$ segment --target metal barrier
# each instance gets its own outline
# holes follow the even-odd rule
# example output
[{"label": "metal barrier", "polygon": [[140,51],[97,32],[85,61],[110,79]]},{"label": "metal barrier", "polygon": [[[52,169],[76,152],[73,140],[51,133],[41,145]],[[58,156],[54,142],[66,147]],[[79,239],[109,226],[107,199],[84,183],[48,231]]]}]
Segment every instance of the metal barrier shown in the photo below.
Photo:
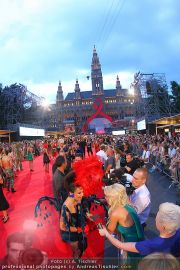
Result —
[{"label": "metal barrier", "polygon": [[177,162],[173,162],[173,160],[166,156],[161,159],[161,158],[158,152],[156,156],[151,155],[150,160],[150,162],[154,167],[167,176],[172,179],[172,182],[169,187],[170,189],[173,185],[175,186],[180,184],[180,180],[179,163]]},{"label": "metal barrier", "polygon": [[[176,162],[172,163],[174,162],[167,156],[161,157],[160,153],[158,152],[157,151],[155,155],[154,153],[152,154],[151,152],[150,158],[149,165],[153,167],[150,169],[150,173],[151,172],[155,169],[172,179],[172,182],[169,187],[170,189],[173,185],[176,186],[176,184],[179,189],[180,187],[180,163]],[[134,150],[133,153],[134,155],[139,156],[141,149],[140,150],[140,145],[136,145],[133,150]]]}]

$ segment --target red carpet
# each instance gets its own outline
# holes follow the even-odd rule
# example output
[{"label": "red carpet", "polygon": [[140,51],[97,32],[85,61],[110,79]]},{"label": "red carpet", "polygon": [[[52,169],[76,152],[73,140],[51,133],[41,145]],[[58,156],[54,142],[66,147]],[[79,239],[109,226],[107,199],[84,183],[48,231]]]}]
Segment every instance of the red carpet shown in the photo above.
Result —
[{"label": "red carpet", "polygon": [[[42,162],[42,156],[34,159],[34,171],[30,173],[27,160],[23,162],[23,171],[17,173],[17,176],[15,180],[15,185],[16,193],[7,192],[4,190],[5,195],[10,205],[9,213],[10,219],[6,224],[0,223],[0,259],[6,254],[6,242],[7,236],[14,232],[27,230],[33,234],[33,246],[47,252],[49,258],[68,258],[72,257],[71,249],[68,244],[64,243],[61,239],[59,232],[59,216],[57,211],[48,203],[43,203],[43,209],[47,205],[47,212],[51,212],[51,216],[47,220],[43,220],[43,227],[37,227],[38,220],[34,217],[34,208],[39,198],[43,196],[52,196],[52,183],[51,166],[50,169],[50,174],[45,173]],[[97,230],[89,232],[88,238],[88,247],[83,256],[83,258],[102,258],[104,250],[104,239],[99,234]],[[102,213],[102,208],[100,207],[94,211]]]}]

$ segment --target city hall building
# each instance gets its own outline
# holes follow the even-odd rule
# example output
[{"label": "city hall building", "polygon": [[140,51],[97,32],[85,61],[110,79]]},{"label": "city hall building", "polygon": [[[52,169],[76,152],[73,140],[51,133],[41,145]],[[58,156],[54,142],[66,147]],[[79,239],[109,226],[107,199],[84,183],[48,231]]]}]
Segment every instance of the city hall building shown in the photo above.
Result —
[{"label": "city hall building", "polygon": [[91,132],[102,133],[107,132],[113,129],[121,129],[129,127],[135,113],[134,98],[127,89],[122,88],[120,81],[118,76],[117,76],[114,89],[104,89],[103,84],[103,78],[100,61],[95,47],[94,46],[91,67],[91,76],[92,90],[83,92],[77,79],[76,81],[74,91],[68,93],[66,97],[64,98],[62,85],[60,81],[59,84],[56,99],[56,103],[53,110],[55,115],[56,120],[53,125],[60,130],[65,130],[67,133],[75,130],[78,133],[85,132]]}]

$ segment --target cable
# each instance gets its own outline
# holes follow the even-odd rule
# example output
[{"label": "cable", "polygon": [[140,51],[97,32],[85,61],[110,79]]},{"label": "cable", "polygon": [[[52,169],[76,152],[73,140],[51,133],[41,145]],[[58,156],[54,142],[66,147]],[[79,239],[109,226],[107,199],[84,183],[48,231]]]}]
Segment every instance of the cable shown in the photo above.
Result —
[{"label": "cable", "polygon": [[[104,22],[101,28],[100,29],[99,33],[98,34],[98,38],[97,43],[100,44],[100,42],[104,34],[105,29],[109,19],[109,17],[113,8],[113,6],[116,0],[112,0],[110,7],[107,11],[107,12],[106,16],[103,16],[104,18]],[[103,14],[105,15],[105,13]]]},{"label": "cable", "polygon": [[116,13],[118,13],[118,9],[121,2],[121,0],[117,0],[116,6],[114,7],[114,11],[108,23],[105,35],[104,34],[104,39],[102,41],[103,43],[105,39],[106,40],[107,35],[109,31],[111,25],[113,21],[115,16],[116,16]]},{"label": "cable", "polygon": [[104,50],[107,44],[107,42],[114,26],[122,9],[125,3],[125,0],[122,0],[122,2],[119,1],[117,7],[117,11],[114,17],[113,19],[112,17],[111,23],[109,27],[109,31],[106,36],[106,37],[103,41],[103,50]]}]

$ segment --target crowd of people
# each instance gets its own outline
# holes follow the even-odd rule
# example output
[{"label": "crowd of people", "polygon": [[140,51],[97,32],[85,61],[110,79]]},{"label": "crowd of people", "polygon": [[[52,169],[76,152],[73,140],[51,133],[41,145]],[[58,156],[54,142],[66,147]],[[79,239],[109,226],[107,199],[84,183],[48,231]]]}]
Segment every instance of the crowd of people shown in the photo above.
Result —
[{"label": "crowd of people", "polygon": [[[49,164],[52,159],[52,189],[54,194],[54,198],[62,202],[62,206],[59,227],[62,240],[70,244],[72,248],[73,258],[80,258],[87,247],[87,241],[88,221],[95,222],[94,218],[90,212],[90,208],[87,204],[85,198],[94,194],[94,186],[97,187],[100,182],[104,193],[102,200],[106,205],[108,214],[107,223],[99,227],[100,236],[104,236],[116,247],[124,251],[123,256],[126,256],[127,262],[135,268],[141,269],[146,263],[143,259],[137,267],[138,262],[145,256],[157,253],[163,261],[166,255],[173,258],[174,265],[179,265],[175,258],[180,256],[180,206],[168,202],[168,197],[166,203],[162,203],[156,216],[156,227],[159,232],[159,236],[153,239],[145,239],[146,222],[149,218],[153,196],[149,191],[146,184],[148,179],[148,174],[158,170],[163,173],[168,171],[173,182],[176,182],[176,188],[180,188],[179,175],[180,177],[180,150],[179,146],[180,140],[180,134],[170,138],[165,135],[129,135],[118,137],[119,136],[102,135],[100,136],[92,135],[85,136],[68,136],[57,139],[52,139],[13,143],[10,145],[5,143],[1,143],[0,148],[0,210],[3,214],[3,222],[6,223],[9,219],[8,212],[9,204],[4,196],[3,187],[12,193],[16,192],[15,186],[16,180],[16,172],[23,169],[23,164],[22,162],[25,158],[29,163],[29,170],[32,172],[38,169],[33,166],[34,156],[42,155],[45,173],[49,174],[50,170]],[[127,183],[131,187],[130,192],[127,192]],[[116,238],[117,233],[121,235],[121,240]]]}]

